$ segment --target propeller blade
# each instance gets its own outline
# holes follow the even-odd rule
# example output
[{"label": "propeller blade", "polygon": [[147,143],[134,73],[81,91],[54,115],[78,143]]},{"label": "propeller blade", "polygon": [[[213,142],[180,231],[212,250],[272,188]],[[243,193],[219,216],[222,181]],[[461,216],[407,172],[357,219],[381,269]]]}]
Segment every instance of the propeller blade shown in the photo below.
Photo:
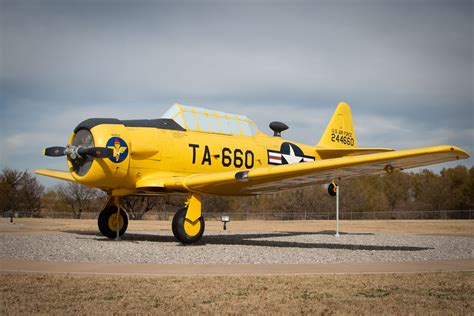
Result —
[{"label": "propeller blade", "polygon": [[75,159],[79,156],[89,156],[97,158],[108,158],[113,157],[113,149],[109,148],[101,147],[97,147],[85,148],[79,147],[79,148],[72,146],[68,145],[68,148],[56,146],[54,147],[50,147],[43,149],[43,155],[53,157],[58,157],[68,155],[71,159]]},{"label": "propeller blade", "polygon": [[58,157],[63,156],[67,153],[65,153],[66,148],[64,147],[56,146],[54,147],[50,147],[43,149],[43,155],[53,157]]},{"label": "propeller blade", "polygon": [[79,148],[78,150],[78,154],[82,156],[86,156],[84,155],[91,156],[97,158],[108,158],[113,157],[113,149],[109,148],[101,147],[93,147],[89,148]]}]

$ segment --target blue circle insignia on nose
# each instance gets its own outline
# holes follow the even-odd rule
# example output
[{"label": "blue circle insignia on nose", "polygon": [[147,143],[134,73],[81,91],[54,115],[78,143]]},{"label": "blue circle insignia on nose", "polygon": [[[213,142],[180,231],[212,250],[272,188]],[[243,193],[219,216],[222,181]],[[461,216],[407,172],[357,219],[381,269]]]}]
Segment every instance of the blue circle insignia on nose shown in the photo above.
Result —
[{"label": "blue circle insignia on nose", "polygon": [[123,161],[127,158],[128,154],[128,147],[126,143],[122,138],[118,137],[112,137],[107,141],[106,146],[108,148],[113,149],[113,156],[108,158],[113,162],[116,163],[119,163]]}]

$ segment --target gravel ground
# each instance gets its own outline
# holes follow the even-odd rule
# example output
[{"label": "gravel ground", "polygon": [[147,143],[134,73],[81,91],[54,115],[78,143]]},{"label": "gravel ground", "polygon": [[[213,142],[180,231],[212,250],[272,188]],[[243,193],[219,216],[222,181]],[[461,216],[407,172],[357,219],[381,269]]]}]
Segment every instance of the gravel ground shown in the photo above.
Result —
[{"label": "gravel ground", "polygon": [[124,235],[122,241],[116,242],[91,232],[64,232],[30,233],[26,232],[19,234],[0,232],[0,259],[36,260],[45,261],[122,263],[199,264],[215,263],[220,264],[248,264],[271,263],[299,264],[356,262],[393,262],[473,258],[474,241],[473,237],[370,233],[344,234],[337,238],[328,233],[256,232],[235,233],[223,232],[205,234],[200,242],[191,246],[183,246],[177,243],[170,232],[130,232]]}]

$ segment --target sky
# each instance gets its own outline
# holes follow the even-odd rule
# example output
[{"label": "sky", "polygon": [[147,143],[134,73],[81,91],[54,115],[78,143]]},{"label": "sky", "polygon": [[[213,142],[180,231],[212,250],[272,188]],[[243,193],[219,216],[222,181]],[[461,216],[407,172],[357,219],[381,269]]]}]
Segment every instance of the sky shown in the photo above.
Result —
[{"label": "sky", "polygon": [[[282,135],[288,139],[309,144],[317,144],[338,102],[345,101],[351,105],[358,144],[362,147],[388,147],[399,149],[445,144],[457,145],[474,154],[473,33],[473,1],[446,0],[328,1],[224,1],[72,0],[0,0],[0,167],[34,170],[40,168],[66,169],[66,159],[42,157],[41,148],[67,144],[71,132],[80,121],[92,117],[112,117],[122,119],[158,118],[175,102],[245,115],[253,119],[262,131],[271,134],[267,124],[271,121],[283,121],[291,128]],[[460,164],[453,162],[432,167],[434,171]],[[38,177],[47,187],[58,182]],[[470,168],[474,163],[471,158],[460,162]]]}]

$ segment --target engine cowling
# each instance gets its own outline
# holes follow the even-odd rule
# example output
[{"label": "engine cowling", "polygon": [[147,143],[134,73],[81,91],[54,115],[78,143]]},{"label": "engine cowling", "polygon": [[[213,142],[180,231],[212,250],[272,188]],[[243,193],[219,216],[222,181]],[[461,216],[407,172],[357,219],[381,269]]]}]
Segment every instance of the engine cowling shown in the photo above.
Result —
[{"label": "engine cowling", "polygon": [[69,142],[73,146],[85,148],[98,147],[105,147],[113,150],[113,156],[108,158],[96,158],[89,156],[79,159],[72,159],[68,156],[68,163],[69,169],[74,179],[82,184],[89,185],[106,189],[113,189],[118,187],[128,173],[130,161],[130,145],[128,131],[124,125],[113,122],[101,124],[86,124],[90,121],[88,120],[79,124],[71,135]]}]

